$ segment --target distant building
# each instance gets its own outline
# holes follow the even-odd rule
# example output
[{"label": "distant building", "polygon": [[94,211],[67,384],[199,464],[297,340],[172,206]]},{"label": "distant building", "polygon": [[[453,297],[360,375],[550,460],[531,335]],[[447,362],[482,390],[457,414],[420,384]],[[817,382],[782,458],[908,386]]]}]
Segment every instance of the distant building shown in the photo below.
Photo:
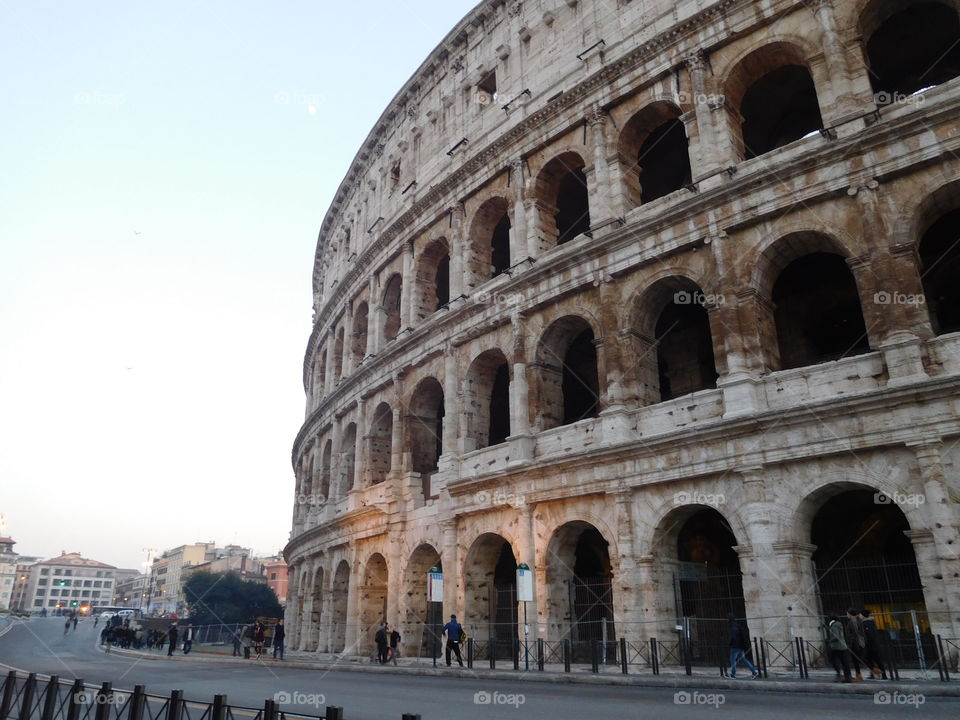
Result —
[{"label": "distant building", "polygon": [[184,545],[166,551],[160,556],[154,559],[150,572],[147,591],[148,601],[146,605],[149,614],[186,614],[186,605],[182,590],[183,584],[182,572],[184,568],[200,565],[217,558],[215,542]]},{"label": "distant building", "polygon": [[115,587],[112,605],[131,608],[142,608],[146,605],[149,576],[135,571],[136,575],[118,577]]},{"label": "distant building", "polygon": [[288,567],[283,557],[278,555],[274,557],[262,558],[263,571],[267,578],[266,583],[275,593],[281,605],[285,607],[286,603],[288,584]]},{"label": "distant building", "polygon": [[0,609],[9,609],[13,607],[12,603],[17,574],[17,553],[12,549],[16,542],[11,538],[0,535]]},{"label": "distant building", "polygon": [[64,553],[59,556],[30,565],[21,607],[26,610],[38,611],[46,608],[48,612],[60,609],[78,609],[82,607],[111,604],[117,569],[111,565],[83,557],[78,553]]},{"label": "distant building", "polygon": [[229,545],[215,551],[216,558],[191,568],[189,572],[184,574],[182,579],[185,583],[193,572],[202,571],[213,573],[233,572],[239,575],[242,579],[267,584],[267,579],[264,570],[262,561],[252,556],[251,550],[235,545]]},{"label": "distant building", "polygon": [[26,598],[27,589],[29,585],[30,568],[44,558],[37,556],[33,556],[17,555],[16,572],[13,594],[10,605],[11,609],[26,610],[30,610],[30,605]]}]

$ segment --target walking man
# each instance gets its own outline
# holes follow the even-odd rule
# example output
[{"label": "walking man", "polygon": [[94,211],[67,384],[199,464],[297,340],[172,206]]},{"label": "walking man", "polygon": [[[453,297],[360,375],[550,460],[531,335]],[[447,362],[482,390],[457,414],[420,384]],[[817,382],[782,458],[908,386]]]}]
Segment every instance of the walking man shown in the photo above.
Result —
[{"label": "walking man", "polygon": [[830,658],[836,673],[835,682],[841,682],[841,670],[842,668],[842,683],[851,683],[850,666],[844,628],[836,614],[830,616],[828,627],[828,643],[830,651]]},{"label": "walking man", "polygon": [[170,628],[168,632],[168,656],[173,656],[174,650],[176,649],[178,637],[178,632],[176,624],[173,624]]},{"label": "walking man", "polygon": [[760,677],[760,674],[755,667],[746,656],[746,651],[749,647],[745,632],[733,613],[729,613],[727,617],[729,625],[729,640],[730,678],[736,678],[736,667],[741,660],[751,672],[751,679],[756,679]]},{"label": "walking man", "polygon": [[387,660],[388,636],[388,628],[386,623],[382,623],[378,628],[375,634],[375,641],[377,649],[377,659],[380,665],[386,664]]},{"label": "walking man", "polygon": [[399,645],[401,638],[401,634],[395,629],[390,632],[389,640],[390,638],[390,656],[395,667],[398,665],[399,649]]},{"label": "walking man", "polygon": [[452,614],[448,623],[443,627],[441,635],[447,635],[445,657],[447,667],[451,666],[451,651],[455,654],[459,665],[463,668],[463,663],[460,648],[460,642],[463,635],[463,627],[457,622],[456,615]]},{"label": "walking man", "polygon": [[273,659],[277,660],[277,655],[279,651],[280,660],[283,661],[284,649],[285,631],[283,619],[280,619],[273,630]]},{"label": "walking man", "polygon": [[885,669],[881,658],[880,647],[880,632],[876,626],[869,609],[865,609],[860,613],[861,625],[865,641],[864,648],[864,660],[871,673],[871,679],[886,679]]},{"label": "walking man", "polygon": [[192,648],[192,644],[194,636],[194,631],[192,623],[188,623],[187,627],[185,630],[183,638],[183,652],[185,655],[189,653]]},{"label": "walking man", "polygon": [[847,610],[847,622],[845,630],[845,640],[855,672],[854,682],[860,682],[864,680],[861,671],[861,662],[864,655],[865,638],[862,624],[858,616],[858,611],[852,607]]}]

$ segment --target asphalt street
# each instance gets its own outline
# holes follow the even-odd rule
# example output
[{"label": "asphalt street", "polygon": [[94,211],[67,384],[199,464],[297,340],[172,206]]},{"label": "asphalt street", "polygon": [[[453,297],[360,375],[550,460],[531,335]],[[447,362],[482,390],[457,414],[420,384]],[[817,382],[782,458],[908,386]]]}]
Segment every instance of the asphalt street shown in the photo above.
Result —
[{"label": "asphalt street", "polygon": [[105,654],[96,647],[97,631],[89,619],[80,622],[77,630],[64,634],[60,618],[39,618],[17,624],[0,639],[0,663],[20,669],[98,684],[109,680],[117,690],[144,684],[150,694],[164,695],[175,689],[183,690],[186,699],[209,702],[215,693],[226,694],[231,705],[261,708],[264,700],[284,692],[289,699],[283,709],[321,716],[325,705],[342,706],[346,720],[400,720],[404,713],[416,713],[426,720],[464,720],[502,718],[621,720],[628,718],[654,718],[661,720],[739,718],[809,720],[814,717],[879,719],[886,718],[957,718],[960,714],[960,699],[950,698],[897,699],[894,703],[877,703],[873,695],[843,696],[813,693],[787,694],[751,691],[749,679],[739,691],[703,691],[678,696],[675,689],[642,688],[443,677],[425,677],[359,673],[271,667],[268,659],[243,665],[134,659]]}]

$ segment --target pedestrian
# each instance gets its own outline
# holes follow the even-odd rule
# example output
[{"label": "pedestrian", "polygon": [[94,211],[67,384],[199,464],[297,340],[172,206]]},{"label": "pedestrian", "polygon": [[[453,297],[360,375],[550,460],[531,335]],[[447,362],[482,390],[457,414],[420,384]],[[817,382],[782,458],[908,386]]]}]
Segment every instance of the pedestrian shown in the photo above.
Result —
[{"label": "pedestrian", "polygon": [[263,648],[265,636],[265,629],[263,624],[258,620],[254,627],[254,639],[256,655],[259,658],[263,651]]},{"label": "pedestrian", "polygon": [[94,627],[96,628],[98,626],[99,620],[100,619],[99,616],[96,616],[95,619]]},{"label": "pedestrian", "polygon": [[178,632],[176,624],[172,624],[167,633],[168,643],[168,656],[172,656],[177,646]]},{"label": "pedestrian", "polygon": [[756,679],[760,677],[760,674],[756,668],[746,656],[746,650],[749,649],[749,645],[746,634],[742,626],[736,618],[734,613],[728,613],[727,618],[728,622],[729,642],[730,678],[736,678],[736,667],[741,660],[751,672],[751,679]]},{"label": "pedestrian", "polygon": [[850,672],[849,654],[845,639],[845,630],[836,614],[832,614],[829,618],[828,629],[828,643],[831,662],[836,672],[835,682],[841,682],[841,668],[842,670],[842,683],[852,683]]},{"label": "pedestrian", "polygon": [[71,620],[68,618],[65,623],[64,628],[64,635],[65,635],[69,632],[71,624]]},{"label": "pedestrian", "polygon": [[78,619],[75,613],[72,617],[72,621],[73,629],[75,632],[77,627],[78,621]]},{"label": "pedestrian", "polygon": [[446,665],[451,667],[451,652],[455,653],[459,665],[463,668],[463,663],[460,648],[460,642],[464,633],[463,628],[457,621],[456,615],[452,614],[449,621],[442,629],[441,636],[447,635],[445,654]]},{"label": "pedestrian", "polygon": [[394,628],[390,633],[389,637],[390,645],[390,657],[395,667],[398,665],[398,658],[400,653],[399,648],[401,637],[400,633]]},{"label": "pedestrian", "polygon": [[864,654],[865,638],[861,621],[858,616],[858,611],[852,607],[847,610],[847,621],[845,631],[845,640],[853,666],[855,673],[854,682],[860,682],[864,680],[861,671],[861,664]]},{"label": "pedestrian", "polygon": [[189,653],[192,648],[192,645],[194,637],[194,631],[192,623],[188,623],[183,636],[183,652],[185,655]]},{"label": "pedestrian", "polygon": [[386,623],[382,621],[375,633],[376,655],[377,661],[380,665],[387,663],[388,635],[388,628]]},{"label": "pedestrian", "polygon": [[241,655],[242,645],[242,627],[237,627],[234,631],[232,635],[233,651],[233,656],[236,657]]},{"label": "pedestrian", "polygon": [[285,630],[283,619],[280,619],[273,630],[273,658],[276,660],[279,651],[279,658],[282,662],[284,658],[284,652]]},{"label": "pedestrian", "polygon": [[248,624],[243,630],[241,634],[241,638],[243,649],[244,659],[250,659],[251,656],[250,651],[254,638],[254,628],[252,624]]},{"label": "pedestrian", "polygon": [[869,609],[863,609],[860,614],[861,625],[864,637],[864,660],[871,672],[871,679],[887,679],[884,666],[881,658],[880,645],[880,633]]}]

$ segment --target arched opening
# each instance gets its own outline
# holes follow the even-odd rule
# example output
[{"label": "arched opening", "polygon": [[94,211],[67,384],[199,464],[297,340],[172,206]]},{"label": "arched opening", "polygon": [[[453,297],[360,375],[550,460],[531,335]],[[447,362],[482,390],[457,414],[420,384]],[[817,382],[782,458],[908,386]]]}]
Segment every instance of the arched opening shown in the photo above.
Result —
[{"label": "arched opening", "polygon": [[600,411],[597,354],[593,329],[584,319],[576,316],[567,316],[554,322],[543,335],[537,348],[538,396],[536,407],[539,427],[548,429],[576,422],[583,419],[597,416]]},{"label": "arched opening", "polygon": [[940,334],[960,331],[960,277],[960,207],[943,215],[930,225],[920,241],[919,248],[921,272],[924,294],[934,332]]},{"label": "arched opening", "polygon": [[393,411],[387,403],[380,403],[374,412],[370,426],[369,451],[368,461],[370,484],[377,484],[384,481],[391,470],[392,452],[393,418]]},{"label": "arched opening", "polygon": [[350,573],[350,568],[348,562],[343,560],[337,565],[331,590],[331,615],[329,652],[339,653],[345,650],[348,609],[348,593]]},{"label": "arched opening", "polygon": [[332,440],[328,439],[324,445],[322,456],[321,471],[321,482],[320,491],[324,500],[329,499],[331,490],[331,474],[332,452]]},{"label": "arched opening", "polygon": [[338,500],[346,497],[347,493],[354,488],[355,478],[356,452],[356,423],[349,423],[343,432],[340,448],[340,471],[341,475],[338,496]]},{"label": "arched opening", "polygon": [[321,397],[324,393],[326,389],[326,368],[328,360],[328,356],[325,348],[320,355],[320,358],[316,368],[316,373],[315,394],[317,398]]},{"label": "arched opening", "polygon": [[442,649],[440,643],[440,629],[446,620],[443,614],[442,602],[428,603],[426,588],[428,571],[434,567],[443,572],[440,553],[431,545],[422,543],[412,554],[404,572],[404,600],[401,604],[402,621],[403,625],[400,631],[406,641],[405,646],[411,649],[418,648],[420,656],[433,657],[434,652]]},{"label": "arched opening", "polygon": [[732,74],[727,86],[727,97],[730,102],[733,120],[739,124],[743,159],[749,159],[761,155],[822,129],[823,125],[815,84],[805,58],[798,47],[785,43],[774,43],[757,50],[742,60]]},{"label": "arched opening", "polygon": [[861,19],[862,37],[867,38],[865,52],[872,85],[878,105],[889,104],[926,88],[942,84],[960,75],[960,17],[956,8],[941,2],[912,2],[896,1],[874,2]]},{"label": "arched opening", "polygon": [[429,377],[420,382],[415,389],[410,401],[407,428],[407,447],[411,455],[412,470],[421,474],[425,497],[432,497],[430,478],[437,470],[439,458],[443,453],[444,392],[440,384],[435,378]]},{"label": "arched opening", "polygon": [[484,202],[477,211],[472,223],[470,232],[471,244],[470,274],[473,278],[472,287],[477,285],[508,270],[511,266],[509,205],[507,199],[500,197],[494,197]]},{"label": "arched opening", "polygon": [[336,333],[334,345],[334,382],[339,381],[343,376],[343,366],[344,339],[345,333],[344,328],[341,327]]},{"label": "arched opening", "polygon": [[832,253],[816,252],[795,259],[782,270],[773,286],[772,297],[781,368],[801,367],[869,352],[869,344],[855,279],[843,258]]},{"label": "arched opening", "polygon": [[318,651],[322,637],[321,626],[323,609],[324,593],[324,571],[322,567],[317,569],[313,586],[310,625],[310,636],[307,645],[304,649],[310,651]]},{"label": "arched opening", "polygon": [[678,108],[666,102],[657,102],[643,109],[628,121],[620,141],[621,162],[625,164],[622,170],[627,186],[629,198],[633,205],[647,203],[680,189],[691,182],[691,170],[689,158],[688,141]]},{"label": "arched opening", "polygon": [[588,231],[590,227],[590,214],[587,182],[584,170],[586,164],[578,154],[570,152],[555,158],[546,164],[537,179],[536,195],[539,200],[540,224],[541,234],[547,246],[563,244]]},{"label": "arched opening", "polygon": [[450,267],[449,246],[446,240],[442,238],[431,243],[423,252],[420,258],[416,279],[417,287],[417,300],[416,317],[421,320],[425,319],[441,308],[446,306],[450,300]]},{"label": "arched opening", "polygon": [[383,294],[382,309],[384,316],[383,337],[386,342],[395,339],[399,332],[401,325],[401,302],[402,280],[400,274],[394,274],[388,280]]},{"label": "arched opening", "polygon": [[465,432],[465,447],[467,451],[503,443],[510,434],[509,384],[510,379],[508,362],[500,350],[490,350],[477,357],[468,370],[464,385],[463,402],[466,423]]},{"label": "arched opening", "polygon": [[388,571],[385,558],[380,553],[375,553],[369,559],[366,564],[363,577],[363,584],[358,590],[360,601],[360,647],[363,653],[372,656],[375,648],[375,634],[379,626],[386,619],[387,605]]},{"label": "arched opening", "polygon": [[920,622],[921,642],[928,652],[935,653],[927,619],[923,587],[913,546],[905,533],[911,529],[903,511],[887,497],[869,488],[851,489],[847,486],[831,488],[820,492],[813,502],[832,492],[813,516],[810,525],[810,542],[817,547],[813,554],[819,599],[822,611],[842,616],[848,608],[870,609],[885,640],[899,656],[899,664],[917,662],[916,643],[917,639],[910,612],[916,610]]},{"label": "arched opening", "polygon": [[517,638],[518,612],[516,589],[516,574],[517,562],[510,543],[498,534],[487,533],[480,536],[473,544],[468,552],[464,567],[465,617],[463,624],[478,641],[488,640],[496,644],[496,657],[501,658],[511,658],[514,648],[514,642]]},{"label": "arched opening", "polygon": [[593,641],[605,641],[603,654],[605,658],[614,656],[616,635],[612,586],[613,574],[609,553],[609,544],[594,525],[582,521],[565,523],[554,534],[548,547],[547,582],[549,600],[548,615],[550,619],[549,638],[570,639],[573,653],[578,662],[589,661]]},{"label": "arched opening", "polygon": [[359,365],[367,354],[367,344],[369,313],[369,308],[366,302],[362,302],[357,308],[354,313],[353,320],[353,328],[351,348],[355,366]]}]

